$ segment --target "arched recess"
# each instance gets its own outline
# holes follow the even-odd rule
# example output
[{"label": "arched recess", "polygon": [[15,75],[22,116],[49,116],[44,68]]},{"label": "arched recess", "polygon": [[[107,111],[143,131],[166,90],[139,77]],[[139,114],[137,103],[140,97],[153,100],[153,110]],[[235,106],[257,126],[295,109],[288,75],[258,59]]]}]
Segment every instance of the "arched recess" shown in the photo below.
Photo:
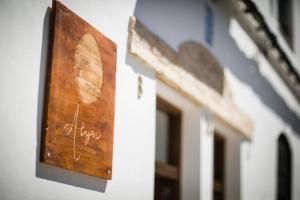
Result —
[{"label": "arched recess", "polygon": [[277,144],[278,153],[277,151],[278,156],[277,165],[277,200],[290,200],[291,198],[292,178],[292,154],[290,146],[288,141],[285,135],[281,134],[278,139]]}]

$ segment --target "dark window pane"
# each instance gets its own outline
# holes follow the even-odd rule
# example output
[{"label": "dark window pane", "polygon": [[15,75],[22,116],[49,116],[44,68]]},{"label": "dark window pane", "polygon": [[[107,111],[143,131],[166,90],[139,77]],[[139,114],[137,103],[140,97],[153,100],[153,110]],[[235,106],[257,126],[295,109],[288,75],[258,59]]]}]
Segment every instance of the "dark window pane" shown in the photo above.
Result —
[{"label": "dark window pane", "polygon": [[225,142],[224,138],[217,134],[215,134],[214,141],[214,188],[213,199],[216,200],[223,200],[224,198],[225,181],[224,180],[224,168],[225,164],[224,162],[225,156],[224,158],[225,152]]},{"label": "dark window pane", "polygon": [[205,8],[205,39],[208,44],[212,45],[213,40],[213,36],[214,32],[213,34],[214,18],[213,11],[209,5],[206,5]]},{"label": "dark window pane", "polygon": [[292,6],[292,0],[278,0],[278,17],[280,28],[280,30],[282,34],[291,48],[293,48],[293,22],[292,15],[293,17]]},{"label": "dark window pane", "polygon": [[157,100],[156,123],[156,150],[155,157],[156,155],[155,174],[155,200],[179,200],[179,175],[180,147],[180,140],[181,114],[179,110],[163,100],[158,97]]},{"label": "dark window pane", "polygon": [[290,200],[291,198],[291,153],[289,145],[287,140],[285,136],[281,135],[279,138],[278,143],[278,159],[277,180],[277,200]]}]

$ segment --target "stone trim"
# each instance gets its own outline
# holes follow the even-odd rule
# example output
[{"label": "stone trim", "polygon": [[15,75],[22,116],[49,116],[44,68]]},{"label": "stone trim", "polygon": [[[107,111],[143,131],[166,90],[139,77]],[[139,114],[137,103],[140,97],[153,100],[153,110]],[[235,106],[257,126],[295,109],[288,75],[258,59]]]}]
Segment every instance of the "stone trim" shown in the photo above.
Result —
[{"label": "stone trim", "polygon": [[188,98],[197,105],[201,106],[212,114],[216,118],[237,132],[249,139],[251,139],[253,128],[253,124],[249,117],[244,114],[230,99],[224,97],[186,71],[175,62],[174,63],[174,58],[176,55],[172,49],[163,41],[157,36],[149,30],[134,17],[131,17],[129,24],[128,49],[129,54],[130,54],[139,61],[150,68],[155,71],[157,78],[162,81]]},{"label": "stone trim", "polygon": [[296,69],[297,64],[291,60],[279,43],[275,34],[271,30],[265,21],[263,16],[260,12],[255,4],[250,0],[242,0],[240,1],[231,1],[234,11],[235,15],[234,16],[242,27],[247,33],[254,42],[259,49],[289,88],[290,90],[297,99],[300,103],[300,76]]}]

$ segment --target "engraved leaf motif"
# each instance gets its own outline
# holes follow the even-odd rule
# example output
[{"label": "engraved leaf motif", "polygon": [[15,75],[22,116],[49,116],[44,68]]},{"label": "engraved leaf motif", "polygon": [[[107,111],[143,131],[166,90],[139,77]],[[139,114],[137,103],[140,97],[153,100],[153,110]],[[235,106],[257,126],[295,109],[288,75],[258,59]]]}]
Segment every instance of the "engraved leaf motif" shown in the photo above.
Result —
[{"label": "engraved leaf motif", "polygon": [[74,59],[74,67],[76,75],[75,78],[75,82],[77,83],[79,95],[82,101],[87,104],[90,104],[94,102],[99,98],[101,94],[101,90],[103,82],[103,65],[99,49],[96,41],[94,37],[89,33],[87,33],[82,36],[76,47]]}]

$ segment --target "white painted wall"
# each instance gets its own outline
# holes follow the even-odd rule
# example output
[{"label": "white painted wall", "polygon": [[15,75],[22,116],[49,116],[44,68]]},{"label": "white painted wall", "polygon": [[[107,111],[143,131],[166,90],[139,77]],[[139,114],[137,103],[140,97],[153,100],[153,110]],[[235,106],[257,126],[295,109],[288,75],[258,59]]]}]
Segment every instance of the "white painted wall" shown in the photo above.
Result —
[{"label": "white painted wall", "polygon": [[[41,164],[37,160],[37,147],[39,143],[41,123],[41,100],[45,68],[46,50],[48,26],[46,13],[47,9],[52,4],[50,0],[45,1],[31,0],[26,1],[0,0],[0,24],[1,28],[0,35],[0,89],[1,93],[0,114],[1,123],[0,156],[1,160],[0,169],[0,200],[36,199],[99,199],[103,200],[108,199],[112,200],[129,199],[134,200],[153,199],[154,182],[155,110],[155,98],[156,88],[153,73],[139,67],[127,57],[127,31],[129,16],[134,14],[135,0],[120,1],[98,0],[83,1],[77,0],[65,0],[63,3],[118,44],[117,61],[116,108],[113,165],[113,180],[106,182],[100,179]],[[141,99],[137,98],[137,74],[143,76],[143,95]]]},{"label": "white painted wall", "polygon": [[[276,183],[277,179],[276,175],[277,165],[277,140],[280,134],[284,133],[289,139],[292,150],[293,166],[293,193],[294,199],[299,199],[298,188],[300,179],[297,168],[300,161],[298,157],[299,151],[297,147],[300,143],[298,126],[291,127],[293,119],[289,117],[290,121],[285,122],[283,117],[288,115],[279,116],[282,113],[277,114],[265,104],[262,100],[258,98],[254,91],[246,85],[238,80],[234,76],[231,72],[226,71],[227,76],[231,83],[234,94],[235,100],[251,117],[254,121],[255,125],[255,133],[257,133],[252,142],[242,142],[241,152],[242,159],[242,178],[245,180],[242,189],[243,199],[274,199],[276,192]],[[299,103],[291,93],[264,56],[258,50],[253,44],[253,42],[242,31],[237,29],[230,35],[238,42],[240,50],[247,56],[247,58],[255,60],[260,74],[273,86],[274,90],[285,102],[286,106],[286,110],[290,110],[294,112],[295,116],[294,115],[295,120],[300,117],[299,107]],[[269,178],[268,179],[272,181],[257,181],[257,177]],[[245,102],[250,102],[254,106],[250,106]],[[296,145],[293,147],[292,142]]]},{"label": "white painted wall", "polygon": [[[174,94],[159,83],[157,87],[153,72],[145,68],[127,55],[127,29],[129,16],[134,14],[147,26],[175,49],[183,42],[191,39],[205,44],[217,58],[226,71],[235,102],[255,121],[253,141],[242,141],[240,148],[240,169],[238,169],[238,152],[227,158],[231,164],[227,167],[226,174],[232,176],[225,181],[232,183],[227,189],[227,197],[255,200],[275,199],[276,190],[276,139],[281,132],[285,132],[291,144],[293,155],[293,190],[294,200],[300,199],[300,169],[300,146],[300,124],[296,112],[287,105],[300,106],[283,97],[275,88],[283,88],[281,82],[267,79],[269,72],[272,78],[277,75],[270,70],[267,75],[261,68],[268,67],[267,63],[252,58],[248,58],[241,52],[229,33],[229,27],[231,15],[224,2],[219,0],[216,4],[211,3],[215,14],[215,35],[212,48],[204,43],[204,0],[174,0],[134,0],[96,1],[64,0],[63,3],[118,44],[115,131],[113,165],[113,180],[109,182],[42,164],[37,162],[41,123],[42,90],[46,65],[48,22],[47,7],[51,5],[51,1],[28,0],[21,3],[14,0],[0,0],[0,7],[0,56],[0,89],[1,93],[0,116],[1,122],[0,159],[0,199],[104,199],[117,200],[122,199],[141,200],[153,199],[155,140],[155,98],[157,93],[184,110],[183,143],[185,147],[182,152],[184,159],[182,171],[182,197],[187,200],[200,199],[209,200],[212,196],[212,135],[207,134],[207,129],[203,111],[187,101],[180,95]],[[241,139],[229,134],[231,153],[239,150],[237,143]],[[143,79],[143,96],[137,99],[137,78],[139,74]],[[240,180],[240,195],[236,191]],[[240,175],[232,174],[238,171]]]},{"label": "white painted wall", "polygon": [[[235,98],[237,99],[236,102],[240,102],[239,104],[251,117],[254,121],[255,125],[254,139],[250,141],[243,141],[241,147],[241,189],[242,199],[262,199],[275,199],[276,192],[277,148],[277,140],[281,132],[284,132],[289,139],[293,154],[293,191],[294,199],[299,199],[299,192],[298,190],[300,177],[299,176],[299,157],[299,136],[290,128],[291,127],[279,118],[274,112],[261,102],[249,87],[240,82],[232,76],[230,80],[232,83]],[[246,104],[246,102],[252,102],[250,103]]]},{"label": "white painted wall", "polygon": [[[234,200],[240,198],[246,200],[264,200],[275,199],[276,194],[277,146],[277,139],[280,133],[284,132],[291,142],[293,154],[293,196],[295,200],[300,198],[298,189],[300,184],[299,167],[300,159],[299,152],[300,141],[299,104],[294,98],[261,53],[247,45],[248,41],[243,40],[239,41],[245,48],[245,52],[237,44],[237,37],[233,38],[230,32],[230,23],[234,15],[226,5],[226,1],[218,1],[215,4],[210,1],[202,0],[170,1],[172,0],[139,0],[135,10],[136,17],[142,21],[147,27],[164,40],[173,48],[177,49],[180,44],[188,40],[192,40],[203,43],[214,54],[226,71],[226,76],[229,81],[235,103],[247,114],[250,116],[254,123],[254,133],[252,141],[242,140],[232,135],[227,136],[230,142],[229,151],[234,153],[225,159],[233,165],[227,167],[225,175],[231,177],[225,181],[231,185],[226,190],[227,198]],[[204,8],[205,2],[212,6],[215,16],[215,22],[213,43],[212,47],[206,44],[204,38]],[[200,165],[200,169],[208,163],[211,158],[207,158]],[[208,176],[200,177],[200,183],[205,180]],[[201,194],[202,199],[210,199],[211,195],[203,197]],[[299,49],[299,43],[296,39],[296,49]],[[206,190],[201,187],[200,193]],[[238,158],[238,151],[240,149],[240,158]],[[210,147],[204,147],[209,152]],[[238,146],[240,140],[240,148]],[[240,170],[238,167],[240,162]],[[240,181],[240,189],[238,187]],[[240,190],[240,194],[236,191]]]},{"label": "white painted wall", "polygon": [[208,200],[213,198],[213,157],[214,153],[213,148],[213,138],[214,136],[212,130],[213,132],[211,121],[211,116],[203,111],[199,114],[201,114],[200,123],[200,156],[200,199],[208,199]]}]

